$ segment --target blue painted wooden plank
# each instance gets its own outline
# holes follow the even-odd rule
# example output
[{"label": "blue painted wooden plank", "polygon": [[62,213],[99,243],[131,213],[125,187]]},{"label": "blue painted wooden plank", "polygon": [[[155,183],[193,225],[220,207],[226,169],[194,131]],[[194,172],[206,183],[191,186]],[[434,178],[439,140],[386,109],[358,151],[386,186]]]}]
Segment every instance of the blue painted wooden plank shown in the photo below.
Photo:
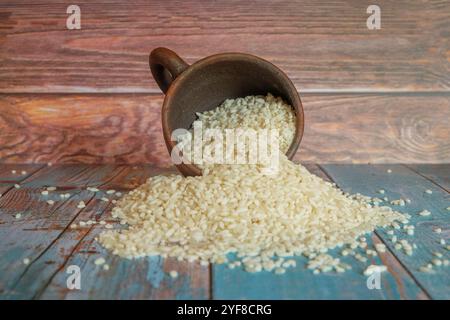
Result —
[{"label": "blue painted wooden plank", "polygon": [[[450,195],[440,187],[404,166],[400,165],[324,165],[324,169],[338,184],[345,191],[354,193],[358,192],[372,196],[380,196],[376,192],[382,188],[386,191],[385,195],[390,199],[409,198],[412,202],[403,207],[392,206],[398,210],[412,215],[411,221],[416,227],[414,237],[399,231],[396,232],[398,239],[406,239],[411,243],[415,243],[418,247],[412,256],[408,256],[402,251],[396,250],[390,240],[391,236],[382,230],[377,231],[380,237],[394,253],[401,262],[430,296],[436,299],[450,299],[450,267],[435,267],[433,273],[427,273],[419,271],[420,267],[428,263],[435,257],[433,252],[440,252],[445,260],[450,258],[449,251],[439,241],[443,239],[450,244],[450,213],[446,208],[450,206]],[[417,214],[424,209],[431,211],[432,215],[424,217]],[[442,228],[442,233],[433,232],[438,228]],[[432,194],[427,193],[426,190],[431,190]],[[388,174],[388,170],[393,171]]]},{"label": "blue painted wooden plank", "polygon": [[[39,297],[44,299],[63,298],[67,299],[88,298],[110,299],[117,298],[139,299],[158,298],[203,298],[208,297],[209,281],[208,269],[201,268],[197,265],[188,264],[154,257],[130,261],[112,255],[105,250],[96,242],[95,238],[101,230],[98,225],[91,228],[90,232],[80,243],[76,250],[69,258],[63,269],[70,265],[80,266],[82,277],[82,290],[68,290],[66,286],[67,275],[63,272],[58,272],[51,280],[50,284]],[[168,171],[148,166],[143,167],[132,167],[108,182],[108,188],[119,187],[133,188],[140,184],[151,174],[159,173]],[[109,270],[104,270],[93,263],[97,257],[105,257],[110,268]],[[167,273],[172,269],[178,271],[180,275],[177,279],[170,278]],[[108,211],[105,216],[110,219]]]},{"label": "blue painted wooden plank", "polygon": [[[102,218],[113,221],[110,215],[111,204],[100,200],[104,194],[100,192],[95,195],[87,191],[81,191],[79,187],[95,186],[102,190],[114,189],[122,192],[143,183],[151,174],[171,173],[175,171],[146,166],[140,167],[90,166],[82,168],[74,166],[69,170],[62,166],[59,170],[65,171],[64,178],[53,179],[55,175],[39,177],[27,182],[21,190],[22,193],[38,193],[42,185],[59,185],[64,189],[74,193],[74,197],[53,213],[44,215],[41,219],[44,224],[51,221],[53,228],[26,227],[33,230],[32,235],[24,236],[25,241],[32,236],[35,244],[29,251],[15,242],[5,247],[21,255],[13,259],[19,269],[18,276],[11,275],[12,259],[0,260],[0,270],[8,270],[4,277],[13,280],[9,285],[7,292],[0,293],[0,298],[19,299],[37,298],[44,299],[111,299],[115,298],[144,299],[152,298],[159,299],[176,299],[209,298],[209,269],[195,264],[181,263],[172,259],[167,260],[156,258],[140,259],[131,261],[114,256],[104,249],[94,239],[104,229],[99,224],[88,228],[64,229],[74,216],[76,222]],[[70,291],[65,284],[68,276],[66,270],[69,265],[77,265],[81,268],[82,280],[82,291]],[[94,264],[95,259],[101,256],[105,257],[110,267],[107,271]],[[21,262],[24,257],[28,257],[33,261],[24,271]],[[79,200],[83,200],[88,204],[80,213],[76,206]],[[179,278],[173,279],[167,275],[170,270],[178,270]],[[29,224],[37,219],[31,218],[21,222]],[[39,204],[37,194],[31,208]],[[24,227],[16,225],[19,236]],[[37,215],[31,210],[30,217]],[[59,217],[55,222],[52,217]],[[0,276],[0,283],[4,282]],[[38,234],[38,230],[43,232]]]},{"label": "blue painted wooden plank", "polygon": [[437,184],[443,188],[448,192],[450,192],[450,164],[408,164],[407,167]]},{"label": "blue painted wooden plank", "polygon": [[[341,250],[333,250],[332,255],[340,257],[342,261],[352,266],[352,270],[342,273],[327,273],[316,275],[305,268],[306,259],[302,257],[296,257],[297,267],[293,269],[288,269],[284,275],[278,275],[267,272],[262,272],[253,274],[240,269],[230,269],[225,265],[214,266],[212,275],[213,283],[213,298],[218,299],[427,299],[428,297],[390,252],[382,253],[378,256],[365,263],[358,261],[351,256],[343,257],[339,254]],[[388,271],[381,274],[381,289],[367,289],[367,277],[362,273],[369,264],[383,264],[388,265]],[[308,170],[328,180],[322,171],[315,166],[309,165]],[[369,247],[381,241],[374,235],[366,238]]]},{"label": "blue painted wooden plank", "polygon": [[[121,258],[113,255],[98,244],[94,239],[101,231],[100,226],[94,226],[68,259],[62,268],[51,280],[50,284],[38,298],[43,299],[206,299],[209,295],[209,273],[207,267],[201,267],[197,264],[179,262],[173,259],[164,259],[160,257],[150,257],[131,260]],[[70,266],[80,266],[81,284],[81,290],[68,290],[66,284],[68,275],[64,272]],[[101,257],[105,258],[110,270],[104,270],[102,266],[95,265],[95,260]],[[180,276],[174,279],[169,276],[170,270],[176,270]]]},{"label": "blue painted wooden plank", "polygon": [[[14,183],[20,183],[21,189],[11,187],[7,193],[0,198],[0,218],[1,222],[0,229],[0,297],[3,298],[5,293],[9,290],[20,277],[20,275],[28,268],[23,262],[24,259],[33,260],[44,250],[51,244],[52,240],[60,234],[68,222],[57,223],[58,216],[54,214],[61,203],[50,206],[45,202],[46,200],[40,193],[40,189],[34,189],[39,186],[24,186],[27,184],[32,184],[34,180],[40,181],[38,177],[44,177],[53,169],[44,167],[34,175],[31,175],[31,169],[28,178],[19,180],[16,175],[2,170],[0,180],[10,185]],[[49,219],[54,216],[53,222],[50,224],[44,220]],[[21,219],[16,219],[16,214],[22,214]],[[9,171],[12,167],[17,170],[18,166],[14,165],[8,168]],[[27,166],[22,167],[25,171]],[[63,178],[67,175],[61,174]],[[6,168],[3,164],[2,168]]]},{"label": "blue painted wooden plank", "polygon": [[[24,180],[28,178],[35,173],[44,166],[35,164],[6,164],[0,163],[0,195],[4,195],[9,190],[13,189],[15,184],[19,183]],[[15,173],[12,172],[15,171]]]},{"label": "blue painted wooden plank", "polygon": [[[70,246],[76,245],[80,239],[76,236],[65,243],[65,247],[55,248],[55,243],[61,238],[71,221],[82,211],[76,207],[80,200],[88,203],[94,196],[87,191],[78,189],[73,186],[67,186],[68,182],[75,181],[83,187],[91,181],[93,176],[105,178],[113,173],[114,167],[97,168],[77,165],[60,168],[45,168],[21,183],[21,188],[12,190],[0,199],[0,216],[4,219],[9,219],[6,223],[0,226],[0,290],[2,298],[15,299],[28,299],[33,297],[48,281],[54,270],[58,268],[58,264],[70,250]],[[49,196],[41,195],[42,186],[57,186],[59,190],[50,192]],[[62,200],[58,194],[70,191],[70,199]],[[55,204],[50,206],[46,201],[50,198],[55,199]],[[23,216],[19,219],[14,218],[18,212]],[[22,262],[25,258],[31,262],[27,265]]]}]

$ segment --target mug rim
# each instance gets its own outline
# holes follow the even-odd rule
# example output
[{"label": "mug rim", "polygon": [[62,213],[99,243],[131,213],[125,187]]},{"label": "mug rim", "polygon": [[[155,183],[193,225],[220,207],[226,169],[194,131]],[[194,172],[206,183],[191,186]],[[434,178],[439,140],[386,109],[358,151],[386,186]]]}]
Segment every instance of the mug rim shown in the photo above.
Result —
[{"label": "mug rim", "polygon": [[[175,95],[174,93],[185,78],[206,63],[214,63],[226,61],[248,61],[252,62],[256,60],[265,64],[271,69],[280,77],[285,81],[289,91],[293,92],[294,101],[292,106],[297,114],[296,117],[296,128],[294,138],[286,154],[289,159],[293,158],[301,142],[304,132],[304,112],[302,103],[297,89],[285,72],[269,61],[251,54],[238,52],[228,52],[224,53],[219,53],[208,56],[196,61],[190,65],[179,75],[171,83],[165,95],[161,111],[163,135],[170,156],[176,143],[170,139],[173,130],[168,123],[167,111]],[[191,175],[201,175],[202,173],[199,167],[194,164],[181,163],[177,165],[188,171]],[[181,170],[184,175],[186,175],[184,170]]]}]

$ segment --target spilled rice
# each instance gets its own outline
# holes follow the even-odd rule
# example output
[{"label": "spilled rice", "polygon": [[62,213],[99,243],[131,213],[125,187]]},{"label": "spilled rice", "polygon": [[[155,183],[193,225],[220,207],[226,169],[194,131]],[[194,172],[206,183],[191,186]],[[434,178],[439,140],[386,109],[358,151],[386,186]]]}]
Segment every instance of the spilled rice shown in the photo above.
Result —
[{"label": "spilled rice", "polygon": [[[112,215],[128,228],[106,230],[99,237],[100,243],[114,254],[130,259],[147,256],[175,257],[179,260],[197,261],[204,265],[211,263],[228,263],[229,268],[241,267],[250,272],[271,271],[279,275],[296,266],[293,256],[302,255],[309,258],[308,266],[315,274],[329,271],[344,272],[351,267],[326,253],[330,248],[343,247],[342,255],[354,255],[360,262],[367,258],[353,251],[357,248],[367,248],[367,243],[359,238],[379,227],[393,227],[400,230],[400,224],[407,224],[410,217],[385,206],[377,206],[382,200],[373,201],[370,197],[345,194],[334,185],[312,174],[304,166],[291,162],[284,154],[295,134],[295,116],[291,108],[279,98],[268,95],[227,100],[219,108],[198,115],[204,127],[227,128],[241,127],[278,129],[281,133],[279,143],[281,151],[278,174],[263,174],[258,165],[216,165],[203,168],[203,176],[185,178],[179,175],[157,176],[149,178],[147,182],[117,201]],[[410,254],[414,248],[407,242],[398,242],[398,249]],[[386,251],[386,247],[380,243],[375,250],[364,249],[369,256]],[[372,267],[367,273],[379,270],[384,267]],[[236,253],[230,262],[228,253]]]}]

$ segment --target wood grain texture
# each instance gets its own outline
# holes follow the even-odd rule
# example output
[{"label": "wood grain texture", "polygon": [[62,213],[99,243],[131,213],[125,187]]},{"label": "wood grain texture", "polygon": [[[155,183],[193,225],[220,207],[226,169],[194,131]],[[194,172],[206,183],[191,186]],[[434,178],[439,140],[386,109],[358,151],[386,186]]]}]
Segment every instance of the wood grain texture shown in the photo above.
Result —
[{"label": "wood grain texture", "polygon": [[[151,163],[165,166],[171,163],[162,135],[160,111],[164,97],[158,95],[136,94],[57,95],[45,94],[13,94],[0,96],[0,142],[0,160],[4,163],[111,163],[122,164]],[[295,160],[310,162],[333,163],[347,162],[364,163],[402,162],[409,163],[441,163],[450,162],[450,128],[448,124],[450,117],[450,96],[446,95],[359,94],[304,94],[302,98],[305,110],[305,133]]]},{"label": "wood grain texture", "polygon": [[[65,273],[64,262],[71,254],[80,241],[84,239],[89,229],[85,228],[80,229],[75,232],[69,232],[68,225],[84,213],[90,214],[95,220],[100,214],[96,211],[92,213],[92,207],[101,211],[108,206],[104,202],[94,198],[86,191],[77,191],[74,196],[67,201],[62,203],[51,215],[64,217],[63,221],[52,221],[56,218],[40,219],[36,227],[35,221],[37,214],[31,210],[27,212],[27,219],[22,220],[14,232],[14,239],[21,241],[16,243],[8,242],[8,249],[16,251],[26,248],[31,257],[31,262],[20,275],[20,277],[10,286],[5,289],[5,297],[15,299],[33,299],[38,298],[52,277],[59,272],[63,273],[66,280],[69,275]],[[81,199],[87,203],[87,207],[82,210],[77,208],[77,204]],[[99,170],[96,168],[91,168],[99,174],[97,177],[101,178],[101,173],[105,173],[106,170]],[[109,171],[108,174],[116,174],[121,168],[111,168],[115,171]],[[95,172],[83,171],[83,174],[94,176]],[[52,171],[55,176],[59,173]],[[99,203],[98,209],[94,204]],[[15,263],[23,262],[20,260]]]},{"label": "wood grain texture", "polygon": [[285,70],[300,91],[448,91],[450,84],[448,55],[449,43],[450,4],[446,1],[376,1],[381,8],[381,30],[368,30],[366,24],[368,3],[355,0],[328,1],[258,0],[247,1],[229,0],[217,2],[188,0],[180,2],[175,0],[133,1],[95,1],[81,0],[77,2],[82,12],[82,30],[66,30],[66,1],[24,1],[16,0],[0,3],[0,92],[159,92],[148,69],[148,54],[153,48],[164,46],[174,49],[190,63],[213,53],[235,51],[252,53],[267,59]]},{"label": "wood grain texture", "polygon": [[[225,265],[218,265],[213,267],[213,298],[218,299],[349,299],[353,300],[360,299],[428,299],[428,294],[418,286],[415,280],[389,251],[371,259],[367,262],[363,263],[350,256],[344,257],[340,256],[341,248],[329,252],[338,257],[344,262],[352,266],[352,270],[344,273],[324,273],[317,275],[313,275],[312,271],[305,268],[307,259],[303,257],[296,257],[297,267],[293,269],[288,269],[286,274],[280,276],[269,272],[249,273],[239,268],[231,270]],[[383,273],[381,281],[382,290],[369,290],[366,285],[367,277],[362,274],[368,264],[385,264],[388,268],[388,272]],[[307,165],[308,170],[328,181],[331,181],[317,165]],[[368,245],[371,249],[374,243],[380,243],[378,236],[366,237]]]},{"label": "wood grain texture", "polygon": [[[444,250],[438,243],[440,237],[448,240],[449,225],[445,207],[450,199],[449,194],[440,187],[402,165],[377,166],[357,165],[325,165],[326,173],[347,191],[376,195],[376,189],[384,188],[390,198],[409,197],[413,203],[404,209],[413,214],[413,222],[417,223],[416,236],[411,238],[419,246],[413,257],[408,257],[392,248],[383,231],[377,231],[378,235],[368,239],[368,243],[384,241],[391,250],[369,262],[378,264],[382,263],[388,266],[388,272],[382,275],[382,290],[368,290],[365,284],[365,277],[361,275],[365,265],[350,259],[346,262],[352,264],[353,270],[343,275],[325,274],[316,276],[300,268],[306,262],[300,257],[297,268],[282,276],[245,273],[241,270],[230,270],[223,266],[213,267],[213,283],[209,283],[209,270],[196,264],[179,263],[171,259],[148,258],[131,261],[118,258],[104,251],[95,241],[100,226],[72,229],[67,227],[71,222],[92,219],[103,219],[114,222],[109,215],[111,204],[100,200],[106,190],[113,189],[124,192],[139,186],[149,175],[171,173],[175,170],[151,166],[84,165],[75,164],[44,167],[23,180],[20,189],[12,189],[0,198],[0,245],[0,298],[74,299],[78,298],[101,299],[126,298],[131,299],[200,298],[269,298],[368,299],[407,299],[448,298],[448,267],[437,268],[435,274],[422,274],[417,271],[419,265],[432,258],[432,252]],[[66,268],[73,264],[80,266],[82,278],[82,291],[72,291],[66,288]],[[59,193],[71,192],[71,197],[65,201],[58,201],[51,208],[45,202],[48,198],[59,199]],[[10,166],[0,165],[0,181],[8,181],[10,177]],[[106,271],[94,264],[94,259],[104,256],[111,269]],[[432,216],[417,218],[414,214],[425,207],[433,212]],[[58,186],[57,190],[46,196],[39,194],[45,186]],[[307,165],[311,172],[327,178],[317,165]],[[169,270],[177,270],[180,275],[176,280],[166,276]],[[82,198],[87,204],[86,208],[80,210],[75,206]],[[87,186],[96,186],[102,191],[94,193],[85,190]],[[439,236],[431,231],[438,226],[444,230]],[[21,166],[31,173],[36,166]],[[28,266],[22,263],[23,258],[29,258],[31,262]],[[13,218],[16,213],[22,213],[21,219]],[[394,173],[386,174],[386,168],[391,168]],[[408,237],[398,231],[399,238]],[[425,192],[426,188],[434,192],[430,195]]]},{"label": "wood grain texture", "polygon": [[14,189],[14,184],[20,184],[24,180],[29,177],[41,168],[42,168],[42,165],[16,164],[2,164],[0,167],[0,197],[10,190]]},{"label": "wood grain texture", "polygon": [[163,140],[160,116],[162,101],[162,96],[155,97],[144,95],[84,95],[80,96],[76,95],[21,95],[17,96],[0,96],[0,141],[5,141],[0,147],[0,157],[3,162],[70,163],[169,163],[170,159]]},{"label": "wood grain texture", "polygon": [[[449,259],[448,251],[444,245],[440,244],[441,238],[450,243],[450,220],[447,208],[450,202],[450,194],[434,183],[402,165],[326,165],[322,167],[326,172],[344,191],[354,193],[359,192],[366,195],[379,197],[378,190],[384,189],[389,200],[410,198],[412,202],[404,207],[390,206],[401,212],[411,214],[410,224],[415,225],[415,232],[414,236],[407,235],[404,229],[395,231],[398,240],[405,239],[411,244],[418,245],[412,256],[406,255],[403,250],[396,250],[390,236],[383,229],[376,232],[391,251],[423,288],[427,291],[431,298],[448,300],[450,296],[450,272],[449,267],[434,267],[432,273],[420,272],[419,268],[429,263],[435,258],[434,252],[443,253],[443,259]],[[417,213],[425,209],[429,210],[432,214],[426,217],[421,216]],[[442,233],[433,232],[437,228],[442,228]],[[431,190],[432,194],[425,193],[427,189]],[[393,173],[388,173],[386,169],[391,169]]]},{"label": "wood grain texture", "polygon": [[[90,171],[87,167],[78,165],[66,166],[60,170],[46,167],[41,170],[31,178],[22,182],[21,188],[12,190],[0,199],[0,217],[5,223],[0,227],[1,247],[0,263],[3,271],[0,280],[2,296],[8,298],[32,298],[35,294],[46,282],[49,275],[54,272],[64,258],[65,251],[54,252],[52,245],[58,241],[70,223],[79,213],[80,209],[76,209],[77,203],[81,200],[88,202],[93,197],[86,192],[78,190],[67,183],[83,180],[87,183],[94,172],[94,167]],[[51,193],[47,196],[40,195],[45,186],[59,186],[65,193],[70,191],[71,197],[67,200],[61,200],[59,196],[60,191]],[[74,237],[67,244],[66,248],[70,253],[70,247],[76,244],[79,238]],[[23,280],[31,277],[32,283],[23,284]],[[26,265],[22,263],[24,258],[30,259],[30,264]],[[46,201],[50,199],[55,200],[55,205],[49,205]],[[13,218],[18,212],[23,216],[19,219]],[[52,253],[53,257],[49,260],[46,253]],[[102,174],[97,169],[98,178]]]},{"label": "wood grain texture", "polygon": [[339,95],[307,95],[303,98],[305,110],[305,134],[296,159],[309,162],[372,163],[450,163],[450,127],[447,122],[450,117],[450,95],[386,95],[381,94]]},{"label": "wood grain texture", "polygon": [[[111,202],[102,201],[101,197],[115,198],[103,192],[109,189],[114,188],[123,192],[135,187],[143,182],[149,175],[167,172],[167,170],[148,166],[144,168],[109,165],[97,166],[73,165],[45,167],[29,178],[24,180],[21,188],[12,190],[0,199],[0,218],[3,222],[0,226],[0,299],[23,299],[38,298],[70,299],[75,297],[92,298],[178,298],[207,297],[209,293],[209,273],[198,265],[190,265],[169,261],[127,261],[115,257],[108,258],[112,274],[129,275],[128,280],[123,277],[115,277],[116,282],[111,281],[111,274],[94,265],[95,258],[110,255],[93,240],[101,230],[100,225],[89,227],[72,229],[68,227],[72,222],[103,219],[116,223],[109,215]],[[67,281],[66,267],[74,263],[81,268],[82,290],[74,292],[67,289]],[[163,271],[178,270],[181,276],[177,281],[170,279]],[[40,193],[44,186],[57,186],[58,190],[46,196]],[[97,187],[102,191],[95,193],[85,190],[88,185]],[[60,200],[59,193],[72,193],[68,200]],[[81,199],[88,205],[83,209],[77,208],[77,204]],[[51,207],[45,202],[49,199],[55,199],[55,204]],[[30,259],[30,264],[26,265],[22,263],[24,258]],[[23,214],[19,220],[13,217],[18,213]]]},{"label": "wood grain texture", "polygon": [[[52,277],[45,288],[38,295],[38,299],[193,299],[205,299],[209,297],[209,269],[194,263],[179,262],[174,259],[163,259],[159,257],[151,257],[133,260],[124,259],[113,255],[102,247],[95,239],[103,229],[98,224],[88,229],[84,238],[78,244],[67,259],[61,270]],[[164,169],[152,166],[127,166],[124,170],[100,187],[105,190],[110,189],[118,190],[125,192],[142,184],[150,175],[174,173],[175,169]],[[114,221],[110,215],[111,204],[106,208],[103,201],[98,201],[91,206],[89,206],[79,215],[75,221],[99,218],[109,221]],[[66,286],[67,275],[63,271],[70,265],[77,265],[81,267],[82,283],[82,290],[68,290]],[[93,262],[100,257],[104,257],[110,268],[107,272]],[[172,270],[176,270],[180,275],[175,279],[171,278],[168,273]],[[77,233],[79,229],[66,231],[66,233]]]}]

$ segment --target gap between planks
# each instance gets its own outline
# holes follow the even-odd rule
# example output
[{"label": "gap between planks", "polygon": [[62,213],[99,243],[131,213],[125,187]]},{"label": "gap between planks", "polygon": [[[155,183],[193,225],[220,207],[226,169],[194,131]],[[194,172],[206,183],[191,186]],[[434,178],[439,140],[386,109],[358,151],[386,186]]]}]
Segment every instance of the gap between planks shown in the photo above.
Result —
[{"label": "gap between planks", "polygon": [[[25,168],[28,168],[26,172],[31,174],[23,175],[18,176],[22,178],[23,179],[18,179],[14,181],[15,183],[20,185],[22,183],[39,172],[44,168],[45,168],[45,165],[23,165],[23,164],[19,166],[21,167],[25,166]],[[10,169],[12,170],[16,170],[18,175],[21,170],[18,170],[17,165],[11,164],[0,164],[0,166],[4,166],[12,168]],[[13,186],[7,187],[1,192],[1,196],[4,196],[9,192],[15,188],[14,184]],[[2,190],[2,187],[0,187],[0,190]],[[10,168],[6,169],[4,170],[10,170],[8,169]]]},{"label": "gap between planks", "polygon": [[[387,246],[392,255],[396,258],[396,262],[397,262],[401,265],[402,269],[406,271],[417,284],[427,295],[429,297],[428,293],[426,291],[420,284],[417,280],[401,262],[397,257],[394,252],[391,251],[388,246]],[[214,284],[212,280],[213,274],[212,266],[210,266],[210,275],[209,273],[210,281],[209,285],[210,287],[209,298],[214,298],[212,289]],[[54,276],[65,266],[67,261],[71,255],[68,255],[61,268],[56,271],[49,280],[47,286],[51,282]],[[106,181],[101,184],[103,185],[114,179],[118,175],[126,169],[124,168]],[[45,167],[41,167],[24,179],[24,181]],[[330,176],[322,167],[318,165],[318,167],[329,179]],[[38,297],[45,291],[46,286],[35,296]],[[69,222],[66,227],[61,233],[58,238],[66,231],[71,222]],[[92,227],[84,234],[83,239],[92,231]],[[74,248],[73,253],[77,249],[82,241],[82,238]],[[107,210],[108,206],[102,211],[102,214]],[[77,214],[77,218],[78,216],[84,210],[81,210]],[[380,235],[376,234],[378,239],[380,239]],[[87,204],[91,203],[92,197]],[[333,178],[329,180],[334,181]],[[72,221],[76,219],[75,217]],[[382,243],[384,241],[381,239]]]},{"label": "gap between planks", "polygon": [[[90,262],[92,263],[90,255],[82,257],[87,253],[82,249],[86,246],[90,248],[95,235],[92,233],[99,229],[91,227],[84,234],[83,238],[77,241],[70,253],[66,255],[58,270],[53,273],[35,296],[36,299],[44,299],[53,298],[58,295],[60,282],[62,277],[60,271],[71,261],[76,263],[81,267],[83,272],[92,272],[101,278],[95,278],[95,282],[99,281],[100,287],[98,287],[94,284],[90,284],[84,289],[83,293],[78,293],[83,298],[111,298],[111,293],[105,293],[109,287],[107,286],[101,289],[105,284],[102,280],[102,274],[98,275],[95,270],[91,270]],[[198,295],[204,293],[207,299],[209,296],[209,285],[207,280],[203,282],[204,278],[201,274],[209,269],[201,269],[187,269],[185,274],[179,279],[183,281],[180,287],[180,282],[173,284],[165,280],[161,287],[154,287],[152,290],[144,288],[135,292],[123,288],[122,296],[129,296],[129,298],[134,298],[143,299],[142,290],[144,290],[144,298],[176,298],[186,296],[186,284],[192,291],[192,295]],[[133,170],[139,166],[125,166],[127,175],[122,175],[123,170],[108,180],[111,181],[118,180],[111,184],[114,190],[121,187],[126,189],[135,187],[130,185],[131,181],[135,182],[136,174],[140,177],[140,184],[142,179],[157,174],[161,171],[167,172],[167,169],[150,166],[150,169],[144,169],[144,172]],[[178,262],[170,261],[163,259],[159,265],[149,265],[147,270],[138,269],[141,274],[137,280],[141,282],[143,287],[148,286],[146,282],[145,276],[150,270],[157,269],[164,274],[164,269],[175,266],[176,269]],[[147,262],[146,258],[140,262],[136,260],[130,261],[126,259],[112,257],[111,272],[123,266],[124,260],[129,261],[125,263],[129,267],[135,266],[138,268]],[[86,206],[78,215],[78,217],[86,212],[93,212],[96,205],[89,207],[90,201]],[[115,273],[109,275],[111,282],[115,284],[114,278],[120,279],[121,274]],[[77,298],[77,294],[64,293],[63,298],[68,299]],[[109,204],[100,212],[94,214],[99,217],[104,215],[109,209]],[[115,299],[120,294],[120,290],[113,290]],[[136,279],[132,277],[130,281],[125,281],[125,286]],[[193,272],[198,275],[198,278],[191,278]],[[83,244],[84,239],[90,239],[87,243]],[[108,181],[101,184],[102,185],[107,185]],[[180,264],[180,271],[184,267]],[[120,184],[120,187],[113,187]],[[200,285],[197,290],[196,285]]]},{"label": "gap between planks", "polygon": [[[7,140],[7,147],[0,148],[0,158],[4,161],[20,163],[104,163],[131,164],[156,163],[162,166],[172,164],[163,139],[160,115],[164,95],[81,94],[59,95],[0,95],[0,140]],[[301,94],[307,123],[300,148],[294,159],[316,163],[440,163],[450,162],[447,119],[450,115],[450,96],[390,95]],[[427,111],[422,106],[427,103],[431,105],[434,112]],[[428,128],[426,141],[422,139],[424,126]],[[41,152],[45,146],[46,154]]]},{"label": "gap between planks", "polygon": [[[437,181],[423,173],[418,169],[417,169],[410,165],[406,164],[401,164],[405,167],[417,174],[421,176],[425,179],[429,181],[435,185],[439,187],[448,193],[450,193],[450,190],[447,186],[443,185]],[[449,165],[450,167],[450,164]]]},{"label": "gap between planks", "polygon": [[[70,226],[73,221],[79,216],[83,209],[80,209],[72,219],[68,221],[67,225],[62,229],[58,236],[53,239],[46,248],[45,248],[27,265],[25,269],[19,277],[12,286],[12,288],[15,288],[24,276],[34,263],[38,260],[60,239]],[[63,201],[58,201],[58,205],[52,210],[56,211],[67,203],[83,190],[78,190],[80,191],[71,194],[71,196]],[[71,176],[72,177],[82,174],[89,170],[89,166],[85,164],[85,168]],[[101,185],[105,184],[112,180],[112,179],[123,171],[125,171],[123,167],[117,174],[110,178]],[[45,166],[41,168],[26,179],[22,180],[25,182],[34,175],[42,170]],[[86,206],[96,197],[94,195],[87,201]],[[57,170],[57,166],[52,168],[53,170]],[[89,232],[85,232],[87,233],[82,237],[84,238]],[[51,174],[51,170],[50,172],[46,174]],[[61,270],[59,269],[55,273]],[[64,262],[63,266],[66,264]]]},{"label": "gap between planks", "polygon": [[[351,165],[344,165],[339,169],[340,165],[324,165],[328,168],[322,168],[331,176],[336,177],[340,188],[352,192],[360,192],[367,195],[377,192],[370,189],[380,187],[377,179],[387,179],[381,186],[386,186],[390,199],[392,194],[395,198],[410,197],[414,202],[400,211],[409,213],[413,224],[417,226],[414,240],[420,245],[414,258],[407,256],[401,250],[393,251],[394,245],[386,240],[388,236],[381,235],[382,230],[375,231],[400,263],[424,291],[432,298],[440,299],[449,295],[445,288],[445,279],[449,276],[443,268],[435,271],[443,277],[443,282],[440,287],[435,275],[426,274],[418,271],[419,266],[429,262],[429,256],[433,257],[432,252],[439,251],[440,246],[436,244],[437,238],[443,238],[433,234],[432,230],[437,227],[446,228],[445,217],[446,213],[444,208],[447,192],[437,183],[426,178],[405,166],[400,164],[395,165],[388,164],[384,165],[371,165],[367,166],[355,165],[351,169]],[[429,219],[422,219],[416,214],[427,205],[431,206],[433,213]],[[367,174],[368,182],[361,181],[357,176]],[[433,189],[433,195],[423,196],[427,188]],[[391,168],[394,173],[390,177],[386,175],[386,168]],[[397,180],[404,179],[403,184]]]},{"label": "gap between planks", "polygon": [[[256,274],[248,273],[242,270],[229,270],[225,265],[215,265],[213,271],[213,299],[220,299],[430,299],[428,295],[404,269],[394,256],[388,252],[369,259],[369,264],[384,264],[389,266],[389,271],[383,278],[383,290],[367,290],[366,285],[367,278],[362,273],[368,265],[359,262],[350,257],[345,258],[352,260],[347,262],[353,266],[351,271],[340,274],[331,273],[318,275],[314,275],[302,266],[308,262],[302,256],[295,257],[298,266],[281,277],[265,272]],[[308,170],[326,180],[330,180],[320,168],[314,164],[305,165]],[[368,244],[381,242],[375,234],[367,238]],[[335,252],[339,254],[340,250],[336,248]]]},{"label": "gap between planks", "polygon": [[[73,248],[61,265],[49,278],[46,284],[34,295],[33,299],[38,299],[43,294],[54,278],[57,273],[63,270],[73,253],[75,253],[80,246],[82,242],[88,235],[94,227],[92,224],[87,231],[80,239],[76,245]],[[84,210],[84,208],[79,210],[79,211],[67,225],[58,237],[54,239],[50,246],[49,246],[44,250],[46,251],[59,239],[62,237],[65,232],[69,229],[71,224],[77,219]],[[116,174],[106,180],[106,181],[99,185],[99,188],[107,184],[122,173],[126,168],[121,168]],[[85,204],[87,208],[91,204],[96,196],[92,196]],[[101,210],[100,217],[109,209],[109,203]],[[45,253],[43,252],[41,256]]]},{"label": "gap between planks", "polygon": [[[373,233],[373,234],[379,242],[384,244],[386,247],[387,252],[395,259],[395,263],[400,267],[402,271],[409,275],[409,276],[423,292],[426,295],[427,299],[431,299],[431,296],[427,291],[421,284],[414,276],[410,271],[399,259],[393,250],[389,247],[387,243],[380,235],[375,229]],[[332,178],[326,170],[319,164],[317,164],[317,166],[320,170],[331,182],[336,183],[337,186],[339,186],[339,182]],[[393,268],[388,268],[389,272]],[[382,259],[384,264],[385,260],[383,259]]]}]

